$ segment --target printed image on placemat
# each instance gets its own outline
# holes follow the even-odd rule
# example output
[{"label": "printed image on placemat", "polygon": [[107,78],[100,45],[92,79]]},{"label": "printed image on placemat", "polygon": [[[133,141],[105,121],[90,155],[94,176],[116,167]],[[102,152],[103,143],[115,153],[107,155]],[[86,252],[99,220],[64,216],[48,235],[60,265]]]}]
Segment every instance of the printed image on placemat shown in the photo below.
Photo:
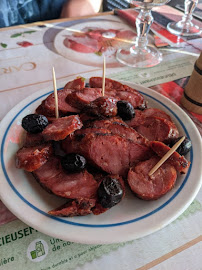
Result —
[{"label": "printed image on placemat", "polygon": [[[107,67],[119,67],[121,66],[117,61],[115,57],[116,52],[118,48],[122,48],[131,46],[134,42],[136,35],[135,30],[129,26],[125,25],[120,22],[115,21],[99,20],[94,21],[89,21],[77,24],[70,27],[66,28],[57,34],[54,40],[54,45],[57,52],[66,58],[75,62],[86,65],[95,66],[102,66],[103,60],[103,56],[106,56],[106,61]],[[150,35],[150,43],[153,42],[153,38]]]}]

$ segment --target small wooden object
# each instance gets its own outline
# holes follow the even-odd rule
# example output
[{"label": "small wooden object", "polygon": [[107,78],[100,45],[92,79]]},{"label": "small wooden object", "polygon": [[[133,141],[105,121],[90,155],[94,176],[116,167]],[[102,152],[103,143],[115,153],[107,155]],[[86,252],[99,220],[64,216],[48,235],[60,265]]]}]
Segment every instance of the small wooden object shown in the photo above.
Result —
[{"label": "small wooden object", "polygon": [[190,111],[198,114],[202,114],[202,51],[199,57],[195,63],[193,72],[186,86],[185,87],[184,93],[182,97],[181,102],[182,106],[186,108],[186,109]]},{"label": "small wooden object", "polygon": [[52,71],[53,77],[53,83],[54,89],[55,103],[55,114],[56,118],[59,118],[58,105],[58,98],[57,91],[56,80],[54,66]]},{"label": "small wooden object", "polygon": [[150,171],[148,175],[150,176],[165,162],[176,150],[185,139],[185,136],[184,136],[168,151],[162,158]]},{"label": "small wooden object", "polygon": [[104,96],[105,88],[105,76],[106,68],[105,57],[104,55],[103,62],[103,69],[102,84],[102,96]]}]

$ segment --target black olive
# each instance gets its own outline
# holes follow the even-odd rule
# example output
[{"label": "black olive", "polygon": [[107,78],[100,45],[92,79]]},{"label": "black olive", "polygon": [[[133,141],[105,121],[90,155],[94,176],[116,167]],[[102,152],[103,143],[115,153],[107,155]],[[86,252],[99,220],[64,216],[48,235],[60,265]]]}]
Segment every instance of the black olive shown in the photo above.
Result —
[{"label": "black olive", "polygon": [[78,154],[70,153],[72,154],[68,154],[63,157],[62,156],[61,163],[62,167],[69,172],[79,172],[83,170],[85,168],[86,164],[86,159],[82,156]]},{"label": "black olive", "polygon": [[43,115],[34,114],[30,114],[26,116],[22,119],[22,127],[28,132],[34,134],[42,132],[48,124],[48,119]]},{"label": "black olive", "polygon": [[[176,150],[179,154],[184,156],[185,155],[190,151],[192,146],[191,141],[192,140],[190,140],[186,137],[185,139],[177,149],[178,150]],[[173,140],[169,143],[169,147],[171,147],[178,141],[183,137],[181,135],[181,137],[175,139],[171,139]]]},{"label": "black olive", "polygon": [[113,178],[112,178],[108,176],[103,180],[99,186],[98,191],[98,201],[102,206],[104,208],[110,208],[117,204],[121,201],[123,194],[123,190],[121,185],[117,179]]},{"label": "black olive", "polygon": [[88,83],[86,83],[85,86],[85,88],[90,88],[90,84]]},{"label": "black olive", "polygon": [[122,101],[118,101],[117,103],[118,115],[124,120],[131,120],[135,115],[135,111],[133,106],[129,102],[121,100]]}]

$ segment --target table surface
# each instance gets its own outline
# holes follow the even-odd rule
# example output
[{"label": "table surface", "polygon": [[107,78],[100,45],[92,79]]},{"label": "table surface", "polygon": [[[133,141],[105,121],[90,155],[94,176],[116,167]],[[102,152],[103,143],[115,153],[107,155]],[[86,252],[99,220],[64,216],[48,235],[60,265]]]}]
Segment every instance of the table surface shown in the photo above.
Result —
[{"label": "table surface", "polygon": [[[52,86],[52,66],[55,67],[58,88],[63,87],[66,82],[78,76],[88,77],[95,76],[102,76],[102,61],[98,58],[98,63],[94,63],[80,53],[65,54],[60,45],[61,32],[64,28],[81,30],[87,27],[103,27],[107,29],[117,29],[121,26],[122,30],[134,30],[123,19],[109,12],[92,17],[69,19],[62,19],[0,29],[0,100],[1,105],[0,120],[7,114],[12,107],[26,97],[39,90]],[[174,222],[157,232],[137,240],[90,262],[86,263],[82,266],[77,266],[76,270],[121,269],[150,269],[154,270],[161,269],[178,269],[182,270],[189,269],[197,270],[202,269],[202,259],[200,255],[202,248],[201,240],[202,222],[201,214],[202,208],[202,191],[201,189],[195,200],[182,216]],[[169,6],[154,9],[154,22],[150,36],[150,41],[162,50],[163,56],[163,62],[158,66],[152,69],[139,70],[121,66],[116,61],[113,55],[107,58],[107,77],[126,80],[143,84],[168,97],[180,106],[180,100],[183,90],[193,69],[193,65],[202,50],[202,36],[197,36],[186,39],[180,39],[168,33],[165,25],[172,20],[178,21],[182,14]],[[0,202],[0,225],[7,224],[17,218]],[[197,126],[198,130],[202,135],[202,117],[184,109]],[[156,72],[164,72],[165,76],[157,77]],[[179,63],[186,66],[183,71],[178,67]],[[155,80],[148,80],[148,74],[155,77]],[[172,68],[176,72],[168,73],[172,63]],[[115,49],[122,44],[112,44]],[[195,21],[201,28],[201,22]],[[91,53],[90,60],[94,57]]]}]

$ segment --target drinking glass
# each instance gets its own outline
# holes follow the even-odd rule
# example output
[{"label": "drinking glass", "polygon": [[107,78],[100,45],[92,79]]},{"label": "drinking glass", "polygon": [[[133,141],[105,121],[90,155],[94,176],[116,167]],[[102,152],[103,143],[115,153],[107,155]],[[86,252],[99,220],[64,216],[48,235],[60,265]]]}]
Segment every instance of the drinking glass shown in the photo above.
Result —
[{"label": "drinking glass", "polygon": [[185,11],[181,21],[177,22],[172,22],[167,25],[167,29],[172,33],[176,35],[186,36],[190,36],[200,34],[201,30],[200,28],[192,23],[192,15],[194,10],[198,3],[198,0],[185,0],[184,4],[185,8]]},{"label": "drinking glass", "polygon": [[121,63],[128,66],[140,68],[152,67],[158,64],[162,61],[162,54],[153,46],[148,44],[148,33],[153,22],[153,17],[151,11],[153,7],[159,6],[167,4],[171,0],[149,0],[139,1],[129,0],[135,8],[140,8],[140,12],[136,19],[136,26],[137,36],[133,46],[127,49],[119,49],[116,54],[116,59]]}]

